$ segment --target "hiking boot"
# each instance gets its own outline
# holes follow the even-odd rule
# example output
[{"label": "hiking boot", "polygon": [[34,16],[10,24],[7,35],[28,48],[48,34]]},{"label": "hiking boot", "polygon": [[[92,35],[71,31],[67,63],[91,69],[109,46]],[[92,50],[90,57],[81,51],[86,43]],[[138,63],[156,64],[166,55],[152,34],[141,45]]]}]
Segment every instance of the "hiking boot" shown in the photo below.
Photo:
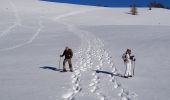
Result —
[{"label": "hiking boot", "polygon": [[127,76],[130,77],[132,77],[132,75]]},{"label": "hiking boot", "polygon": [[66,72],[68,71],[64,69],[62,72]]},{"label": "hiking boot", "polygon": [[73,70],[70,70],[70,72],[73,72]]},{"label": "hiking boot", "polygon": [[128,78],[128,76],[124,76],[124,78]]}]

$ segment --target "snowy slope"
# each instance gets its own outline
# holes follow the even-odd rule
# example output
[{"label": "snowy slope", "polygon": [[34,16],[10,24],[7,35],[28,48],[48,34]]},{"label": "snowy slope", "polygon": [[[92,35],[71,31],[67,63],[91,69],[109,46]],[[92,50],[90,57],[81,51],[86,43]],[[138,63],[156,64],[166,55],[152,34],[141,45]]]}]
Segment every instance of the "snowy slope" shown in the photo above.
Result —
[{"label": "snowy slope", "polygon": [[[5,100],[74,100],[126,100],[168,100],[169,96],[170,88],[168,87],[170,83],[169,74],[170,55],[167,53],[170,49],[169,45],[170,41],[170,21],[167,19],[170,18],[170,11],[165,9],[154,9],[150,11],[146,8],[138,8],[139,15],[135,16],[129,15],[129,8],[106,8],[86,6],[64,4],[48,2],[36,0],[1,0],[0,13],[0,56],[1,54],[0,63],[1,70],[0,71],[0,99]],[[120,76],[124,74],[125,69],[122,62],[121,56],[126,48],[132,48],[137,59],[135,77],[129,79],[125,79]],[[74,72],[63,73],[59,72],[59,57],[66,45],[72,48],[74,52],[73,62]]]}]

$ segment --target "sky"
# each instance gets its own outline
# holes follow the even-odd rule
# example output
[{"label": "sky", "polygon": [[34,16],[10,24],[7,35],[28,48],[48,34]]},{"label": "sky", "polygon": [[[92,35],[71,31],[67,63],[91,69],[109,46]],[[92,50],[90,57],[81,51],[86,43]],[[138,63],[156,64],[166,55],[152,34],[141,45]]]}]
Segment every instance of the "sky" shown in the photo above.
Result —
[{"label": "sky", "polygon": [[87,5],[98,6],[102,6],[117,7],[129,7],[129,5],[133,4],[134,1],[137,6],[143,6],[141,7],[146,6],[151,2],[155,2],[154,1],[161,3],[166,7],[170,7],[170,0],[40,0],[43,1],[57,2],[64,3],[69,3],[74,4]]}]

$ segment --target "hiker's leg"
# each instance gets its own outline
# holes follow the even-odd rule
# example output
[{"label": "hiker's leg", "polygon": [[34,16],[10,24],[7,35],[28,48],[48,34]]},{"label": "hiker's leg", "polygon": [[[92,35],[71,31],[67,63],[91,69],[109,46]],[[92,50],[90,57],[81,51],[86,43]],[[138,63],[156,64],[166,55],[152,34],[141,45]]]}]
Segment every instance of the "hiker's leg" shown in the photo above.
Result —
[{"label": "hiker's leg", "polygon": [[128,64],[126,62],[125,65],[126,68],[124,76],[128,76]]},{"label": "hiker's leg", "polygon": [[133,75],[131,73],[131,63],[129,61],[127,64],[127,69],[128,73],[127,71],[128,75],[129,76]]},{"label": "hiker's leg", "polygon": [[132,65],[130,61],[129,64],[129,75],[132,76]]},{"label": "hiker's leg", "polygon": [[68,60],[70,71],[73,71],[71,59],[68,59]]},{"label": "hiker's leg", "polygon": [[65,59],[64,58],[63,65],[63,71],[66,71],[65,64],[67,60]]}]

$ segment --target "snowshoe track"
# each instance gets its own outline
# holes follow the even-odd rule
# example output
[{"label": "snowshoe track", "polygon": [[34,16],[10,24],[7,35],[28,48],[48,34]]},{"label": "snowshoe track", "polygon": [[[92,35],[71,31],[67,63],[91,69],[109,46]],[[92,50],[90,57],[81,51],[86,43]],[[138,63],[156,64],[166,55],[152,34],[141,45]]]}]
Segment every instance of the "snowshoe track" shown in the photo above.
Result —
[{"label": "snowshoe track", "polygon": [[[74,72],[71,77],[73,86],[72,85],[71,93],[69,88],[69,92],[63,95],[64,100],[83,100],[83,98],[94,100],[118,100],[116,99],[125,100],[137,100],[137,94],[129,91],[124,88],[114,75],[118,74],[117,70],[113,62],[113,60],[109,53],[104,49],[104,45],[102,41],[91,33],[87,32],[89,31],[82,30],[71,24],[67,23],[60,22],[58,19],[67,17],[72,16],[78,14],[85,13],[89,11],[94,11],[94,9],[92,10],[82,11],[78,11],[72,12],[58,18],[56,18],[57,20],[60,24],[64,24],[71,33],[73,33],[79,37],[82,41],[81,40],[81,45],[79,49],[75,54],[76,60],[74,67]],[[104,81],[105,82],[111,84],[111,92],[116,93],[113,95],[117,97],[114,98],[110,95],[104,92],[108,91],[102,86]],[[105,66],[110,66],[106,68],[107,69],[111,70],[110,74],[106,80],[101,74],[96,72],[104,69],[105,71]]]},{"label": "snowshoe track", "polygon": [[[112,73],[109,77],[105,82],[110,82],[114,88],[112,91],[120,91],[116,94],[117,98],[115,99],[128,100],[135,100],[137,95],[135,93],[131,93],[131,92],[123,88],[122,84],[120,83],[114,75],[118,74],[117,73],[117,70],[112,60],[112,58],[108,52],[104,49],[104,45],[102,41],[101,40],[90,33],[86,31],[82,30],[79,29],[74,26],[70,25],[67,24],[68,28],[68,30],[74,33],[80,37],[82,41],[81,47],[80,48],[76,54],[77,60],[76,64],[75,65],[75,74],[78,70],[78,76],[74,75],[78,81],[78,86],[77,83],[74,83],[73,87],[77,85],[79,89],[82,86],[86,88],[81,88],[82,91],[75,92],[78,93],[82,92],[83,96],[86,97],[87,91],[92,93],[96,95],[92,95],[98,100],[112,100],[112,98],[108,96],[109,95],[104,92],[108,90],[103,90],[102,84],[101,81],[104,81],[104,78],[105,77],[101,77],[100,73],[96,73],[97,70],[105,70],[105,65],[110,66],[106,68],[112,71],[110,72]],[[81,77],[81,75],[88,71],[91,74],[86,74],[86,77],[90,77],[91,79],[87,86],[87,84],[81,83],[81,80],[85,80],[85,78]],[[70,98],[76,98],[76,95],[75,95]]]}]

